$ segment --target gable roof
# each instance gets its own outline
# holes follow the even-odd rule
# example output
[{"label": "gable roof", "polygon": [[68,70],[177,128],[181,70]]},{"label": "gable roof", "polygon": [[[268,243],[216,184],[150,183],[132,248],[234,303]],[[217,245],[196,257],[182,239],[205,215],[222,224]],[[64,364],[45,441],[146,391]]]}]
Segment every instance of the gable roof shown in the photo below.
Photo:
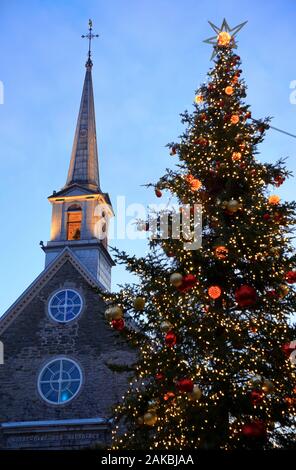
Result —
[{"label": "gable roof", "polygon": [[6,329],[23,310],[48,282],[67,261],[69,261],[81,275],[91,287],[96,287],[102,290],[105,290],[104,286],[83,266],[78,258],[69,247],[66,247],[40,274],[29,286],[22,294],[0,318],[0,336]]}]

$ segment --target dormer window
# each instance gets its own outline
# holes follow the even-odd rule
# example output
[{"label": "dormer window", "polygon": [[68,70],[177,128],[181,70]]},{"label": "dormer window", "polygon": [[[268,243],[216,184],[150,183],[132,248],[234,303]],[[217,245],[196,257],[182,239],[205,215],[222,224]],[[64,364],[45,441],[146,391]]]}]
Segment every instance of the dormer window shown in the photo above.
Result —
[{"label": "dormer window", "polygon": [[79,240],[81,237],[81,229],[82,215],[82,211],[80,206],[76,204],[72,204],[69,208],[67,212],[67,240]]}]

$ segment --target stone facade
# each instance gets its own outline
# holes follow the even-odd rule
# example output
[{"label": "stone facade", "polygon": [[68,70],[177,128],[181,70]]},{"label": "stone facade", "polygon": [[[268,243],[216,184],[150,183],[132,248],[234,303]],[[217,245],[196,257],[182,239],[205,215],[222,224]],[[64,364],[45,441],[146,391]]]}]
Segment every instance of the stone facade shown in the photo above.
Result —
[{"label": "stone facade", "polygon": [[[123,340],[117,332],[111,329],[104,318],[104,304],[100,297],[68,259],[4,331],[0,338],[4,345],[4,365],[0,366],[0,422],[21,422],[47,420],[87,419],[96,417],[107,419],[112,418],[112,406],[120,401],[126,388],[130,372],[124,371],[126,365],[132,365],[136,355]],[[37,384],[39,372],[46,362],[59,356],[66,356],[80,363],[83,375],[83,384],[77,396],[68,403],[57,405],[49,404],[42,399],[38,391]],[[50,296],[60,288],[73,288],[79,292],[83,300],[83,310],[77,319],[67,324],[59,324],[50,318],[47,311],[47,306]],[[12,438],[10,429],[10,447],[12,442],[22,442]],[[42,447],[42,440],[34,443]],[[76,447],[82,446],[78,441]]]}]

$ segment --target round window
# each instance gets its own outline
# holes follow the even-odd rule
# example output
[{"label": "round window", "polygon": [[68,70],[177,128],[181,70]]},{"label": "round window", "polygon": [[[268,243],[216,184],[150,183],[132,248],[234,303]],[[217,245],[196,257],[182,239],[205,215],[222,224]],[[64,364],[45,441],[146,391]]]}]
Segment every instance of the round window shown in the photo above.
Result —
[{"label": "round window", "polygon": [[38,389],[41,396],[47,402],[54,404],[63,404],[70,401],[77,395],[82,383],[82,374],[80,366],[77,363],[70,359],[64,358],[59,358],[51,361],[44,366],[39,375],[38,382]]},{"label": "round window", "polygon": [[48,311],[51,318],[60,323],[65,323],[70,321],[76,318],[80,314],[82,309],[83,303],[82,299],[79,293],[71,289],[64,289],[54,294],[51,298],[48,305]]}]

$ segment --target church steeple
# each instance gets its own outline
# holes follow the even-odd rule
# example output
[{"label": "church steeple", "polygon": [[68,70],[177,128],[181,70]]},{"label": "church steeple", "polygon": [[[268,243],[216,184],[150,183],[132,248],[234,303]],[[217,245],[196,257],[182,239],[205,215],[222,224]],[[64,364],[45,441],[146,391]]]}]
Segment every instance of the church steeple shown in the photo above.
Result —
[{"label": "church steeple", "polygon": [[93,64],[91,58],[91,40],[99,35],[92,33],[92,21],[89,19],[89,31],[87,35],[82,35],[82,38],[87,38],[89,41],[88,58],[86,64],[86,71],[77,124],[75,134],[70,163],[66,185],[66,187],[77,184],[96,189],[100,189],[99,177],[97,144],[94,100],[92,80],[92,68]]},{"label": "church steeple", "polygon": [[96,189],[100,189],[99,177],[96,131],[95,112],[92,79],[92,63],[89,58],[86,64],[86,71],[79,112],[72,151],[67,180],[66,187],[77,184]]},{"label": "church steeple", "polygon": [[108,230],[108,220],[114,215],[108,193],[103,193],[100,189],[94,100],[92,78],[91,40],[99,35],[92,34],[92,23],[90,19],[89,24],[89,33],[85,36],[89,41],[89,46],[84,83],[74,140],[66,185],[58,192],[54,191],[48,199],[52,205],[52,216],[50,241],[42,247],[46,254],[46,266],[66,248],[71,250],[88,270],[101,284],[105,289],[110,289],[111,283],[111,268],[114,264],[108,252],[107,234]]}]

